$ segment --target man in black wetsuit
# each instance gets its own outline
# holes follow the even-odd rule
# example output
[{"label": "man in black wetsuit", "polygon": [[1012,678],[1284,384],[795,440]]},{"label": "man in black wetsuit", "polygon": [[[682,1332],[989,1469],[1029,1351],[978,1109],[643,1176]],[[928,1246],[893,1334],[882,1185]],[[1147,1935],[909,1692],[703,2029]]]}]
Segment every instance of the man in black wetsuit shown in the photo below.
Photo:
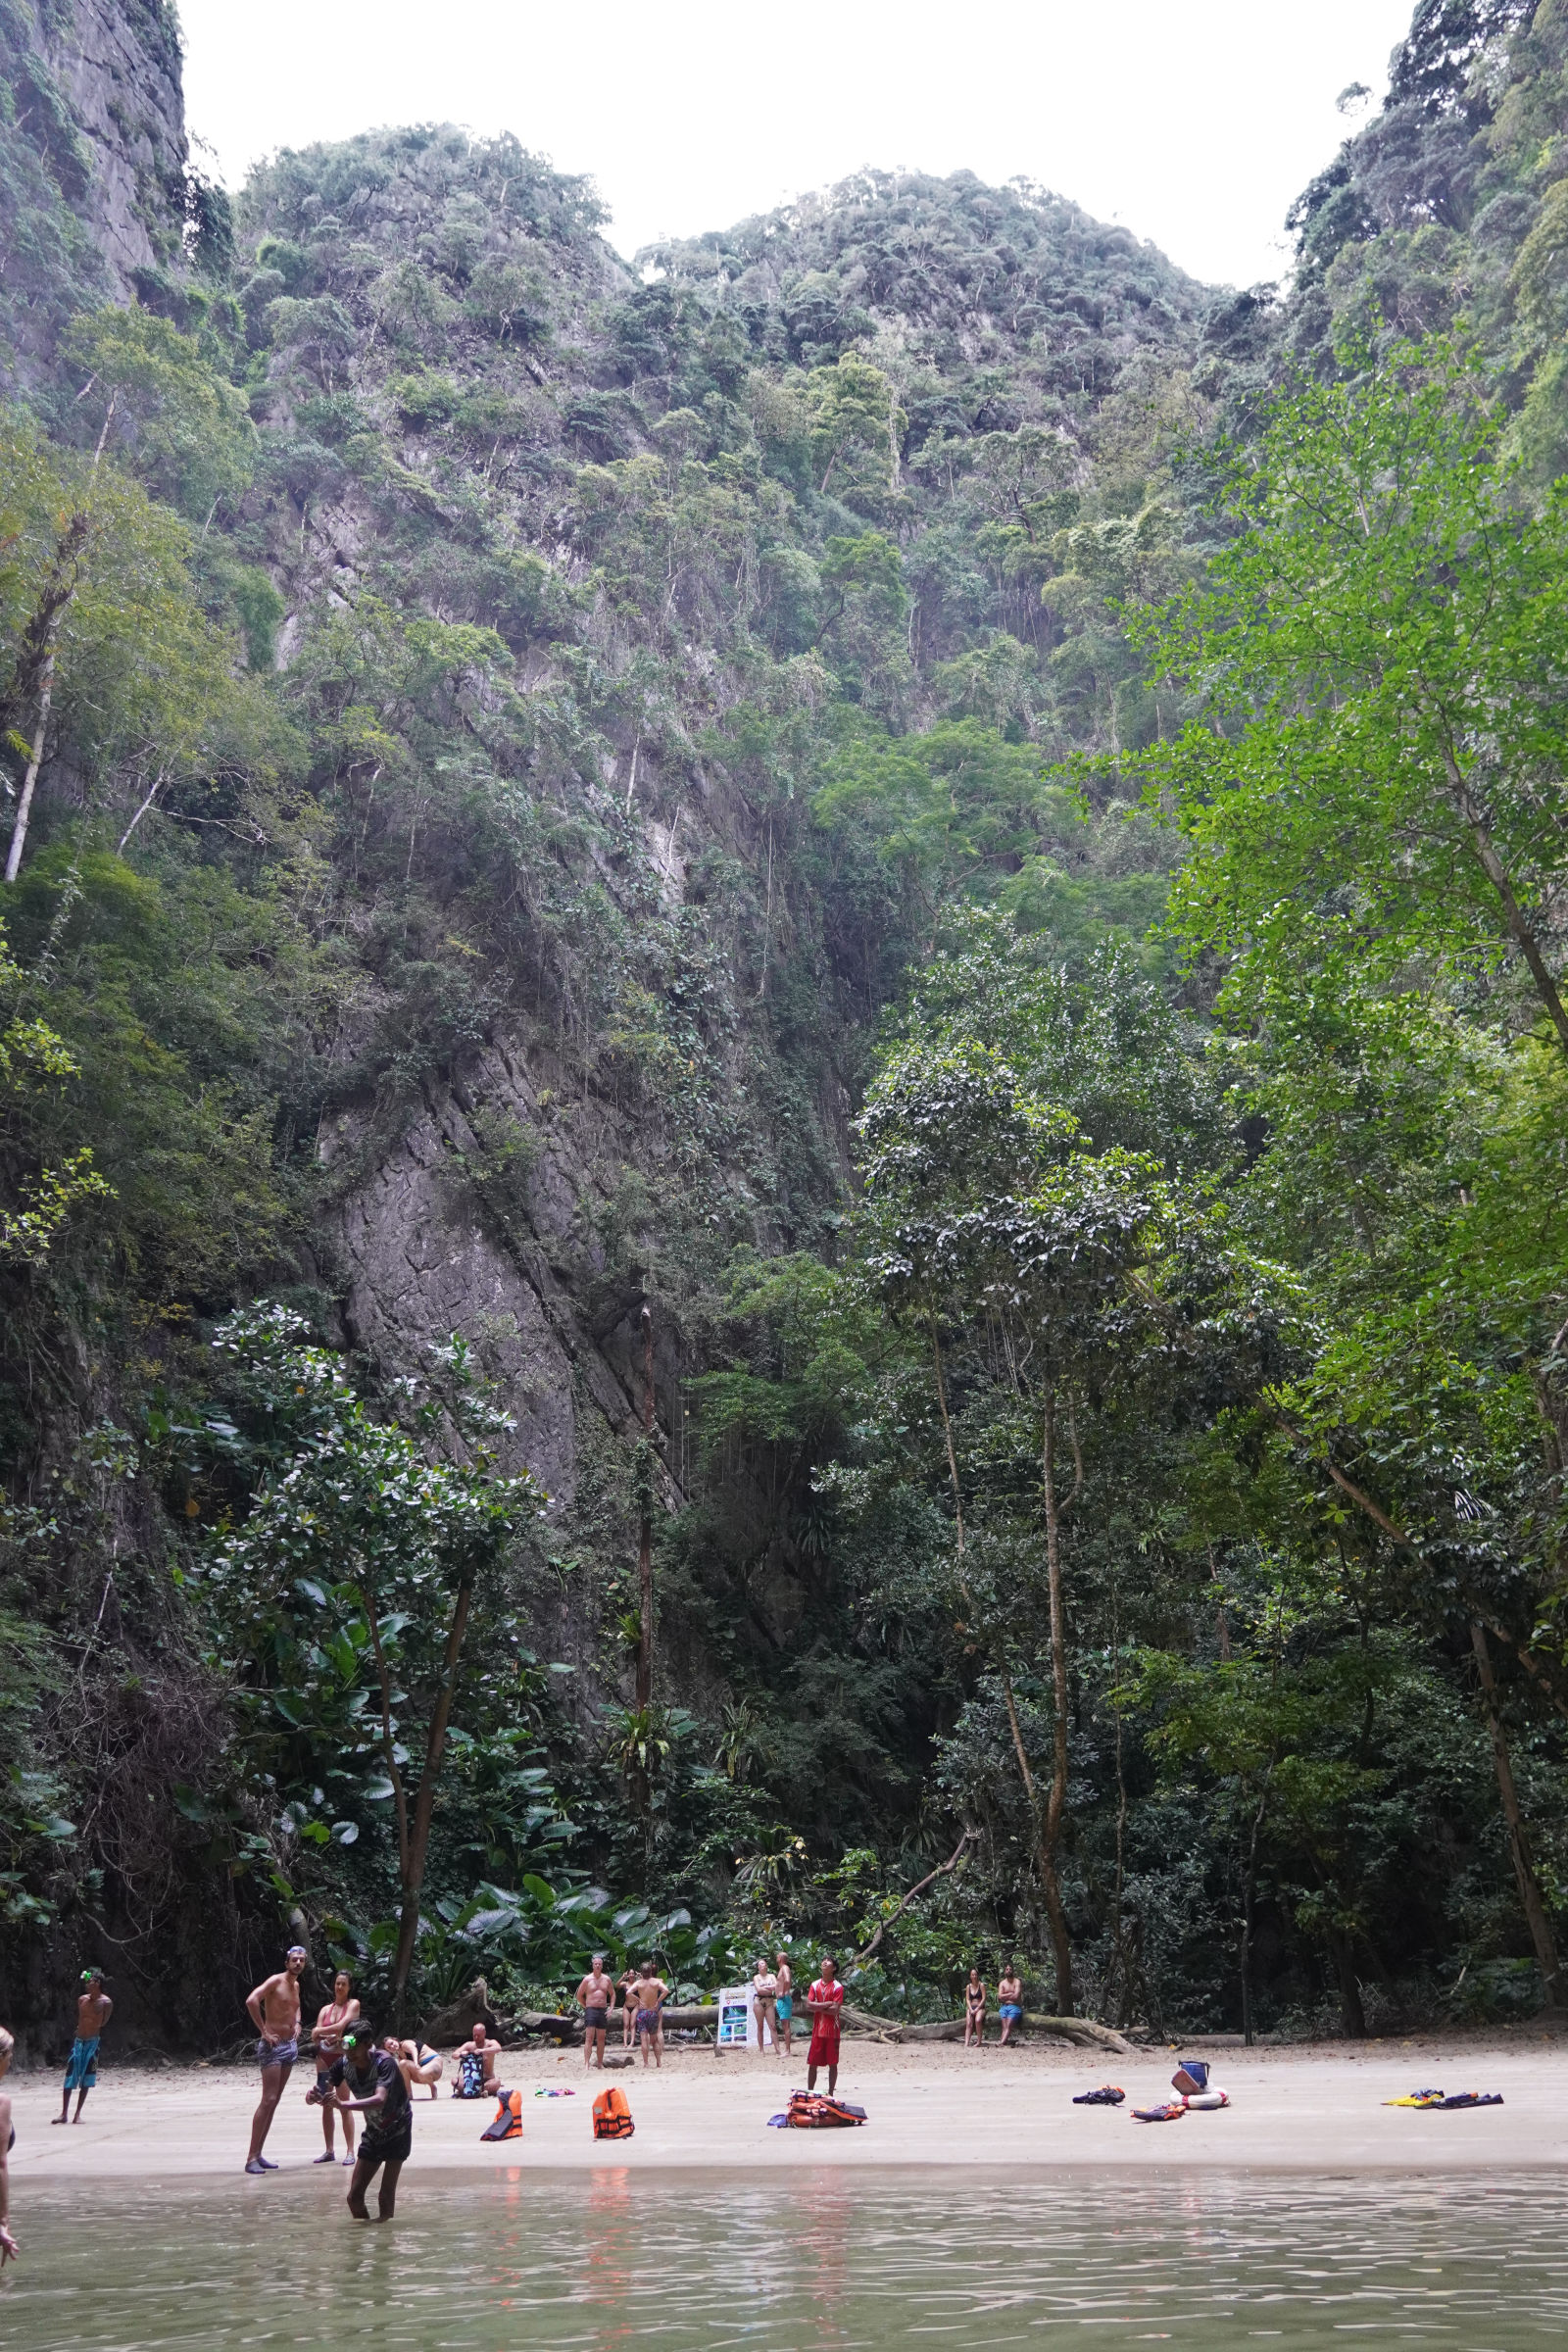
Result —
[{"label": "man in black wetsuit", "polygon": [[325,2072],[324,2082],[307,2094],[307,2103],[319,2104],[334,2097],[339,2107],[363,2115],[366,2119],[346,2202],[356,2220],[369,2220],[365,2196],[378,2169],[383,2172],[377,2199],[380,2221],[393,2219],[398,2177],[412,2150],[413,2108],[407,2082],[396,2060],[377,2047],[370,2028],[363,2019],[343,2036],[342,2053]]}]

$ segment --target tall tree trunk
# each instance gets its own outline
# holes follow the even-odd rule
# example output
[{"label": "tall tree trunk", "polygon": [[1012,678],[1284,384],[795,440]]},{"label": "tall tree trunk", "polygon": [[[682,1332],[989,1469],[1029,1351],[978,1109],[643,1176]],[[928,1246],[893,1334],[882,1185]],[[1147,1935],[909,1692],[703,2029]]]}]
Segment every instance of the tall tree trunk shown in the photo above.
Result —
[{"label": "tall tree trunk", "polygon": [[54,687],[59,632],[79,582],[79,559],[90,522],[85,510],[73,514],[58,538],[48,579],[20,641],[16,671],[5,709],[21,711],[33,705],[33,729],[28,762],[13,824],[5,872],[7,884],[16,880],[24,853],[36,782],[45,749]]},{"label": "tall tree trunk", "polygon": [[1498,1706],[1496,1687],[1485,1629],[1475,1621],[1471,1627],[1504,1819],[1518,1889],[1542,1974],[1546,2004],[1553,2009],[1564,2006],[1555,1937],[1529,1853],[1529,1845],[1511,1768],[1511,1761]]},{"label": "tall tree trunk", "polygon": [[1047,1537],[1048,1589],[1052,1649],[1054,1707],[1053,1780],[1047,1806],[1042,1843],[1046,1896],[1055,1955],[1057,2015],[1069,2016],[1073,2013],[1071,1945],[1060,1896],[1056,1860],[1068,1782],[1068,1684],[1059,1551],[1059,1520],[1054,1473],[1055,1403],[1054,1387],[1047,1385],[1044,1401],[1042,1462]]},{"label": "tall tree trunk", "polygon": [[[1046,1838],[1038,1789],[1029,1760],[1004,1649],[993,1653],[1009,1725],[1011,1740],[1027,1802],[1036,1858],[1052,1935],[1056,1973],[1056,2015],[1071,2015],[1071,1951],[1054,1865],[1054,1855]],[[974,1609],[965,1567],[965,1544],[959,1476],[945,1391],[940,1346],[933,1317],[930,1324],[936,1390],[955,1502],[958,1583],[966,1608]]]},{"label": "tall tree trunk", "polygon": [[636,1707],[643,1714],[651,1707],[653,1690],[654,1598],[652,1560],[653,1446],[655,1404],[653,1321],[650,1307],[646,1302],[640,1312],[644,1347],[643,1412],[644,1445],[646,1451],[639,1541],[640,1634],[636,1679]]},{"label": "tall tree trunk", "polygon": [[465,1582],[457,1591],[443,1662],[442,1677],[426,1737],[424,1761],[408,1838],[402,1874],[402,1905],[393,1984],[395,2018],[399,2032],[403,2029],[407,1985],[412,1967],[419,1920],[419,1908],[439,1773],[442,1765],[459,1664],[472,1598],[472,1586]]}]

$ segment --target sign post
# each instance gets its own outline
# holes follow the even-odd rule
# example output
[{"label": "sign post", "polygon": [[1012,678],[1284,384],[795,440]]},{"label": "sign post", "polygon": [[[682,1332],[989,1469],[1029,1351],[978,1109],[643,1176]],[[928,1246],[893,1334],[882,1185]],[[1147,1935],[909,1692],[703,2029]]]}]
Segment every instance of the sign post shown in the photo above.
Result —
[{"label": "sign post", "polygon": [[738,1986],[720,1987],[717,1995],[718,2013],[716,2032],[716,2047],[721,2048],[757,2047],[757,2025],[753,2005],[752,1986],[748,1984]]}]

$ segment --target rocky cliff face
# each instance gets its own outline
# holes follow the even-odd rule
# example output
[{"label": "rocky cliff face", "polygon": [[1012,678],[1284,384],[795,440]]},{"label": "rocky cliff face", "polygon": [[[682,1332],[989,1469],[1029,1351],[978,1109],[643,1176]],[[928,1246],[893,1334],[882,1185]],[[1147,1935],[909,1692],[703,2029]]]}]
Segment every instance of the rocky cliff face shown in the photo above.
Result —
[{"label": "rocky cliff face", "polygon": [[0,0],[0,235],[5,249],[0,292],[0,358],[27,374],[73,310],[107,296],[121,301],[155,283],[179,259],[185,208],[186,142],[177,23],[166,0]]}]

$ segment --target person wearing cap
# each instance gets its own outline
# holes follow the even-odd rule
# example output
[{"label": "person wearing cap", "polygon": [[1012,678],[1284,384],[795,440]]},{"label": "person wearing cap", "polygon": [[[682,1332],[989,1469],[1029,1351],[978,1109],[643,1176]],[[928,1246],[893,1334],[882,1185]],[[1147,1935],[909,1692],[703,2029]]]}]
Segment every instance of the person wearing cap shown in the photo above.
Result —
[{"label": "person wearing cap", "polygon": [[[66,2073],[61,2114],[52,2121],[63,2126],[69,2121],[79,2123],[88,2090],[96,2085],[96,2061],[101,2034],[113,2009],[113,2000],[104,1989],[103,1974],[94,1967],[81,1971],[75,2034]],[[74,2119],[68,2116],[73,2089],[78,2094]]]},{"label": "person wearing cap", "polygon": [[341,2053],[326,2072],[326,2081],[307,2093],[307,2103],[321,2104],[334,2098],[341,2112],[363,2115],[365,2123],[347,2198],[350,2214],[357,2220],[370,2220],[365,2200],[372,2177],[383,2170],[377,2202],[381,2222],[393,2219],[398,2177],[412,2150],[413,2105],[408,2082],[396,2055],[377,2045],[371,2027],[363,2019],[343,2034]]},{"label": "person wearing cap", "polygon": [[300,1980],[310,1957],[304,1947],[296,1944],[288,1950],[284,1970],[270,1977],[247,1997],[246,2007],[260,2034],[256,2051],[262,2078],[262,2095],[253,2119],[250,2150],[244,2170],[250,2175],[260,2175],[279,2168],[262,2152],[282,2092],[298,2055],[301,2015]]}]

